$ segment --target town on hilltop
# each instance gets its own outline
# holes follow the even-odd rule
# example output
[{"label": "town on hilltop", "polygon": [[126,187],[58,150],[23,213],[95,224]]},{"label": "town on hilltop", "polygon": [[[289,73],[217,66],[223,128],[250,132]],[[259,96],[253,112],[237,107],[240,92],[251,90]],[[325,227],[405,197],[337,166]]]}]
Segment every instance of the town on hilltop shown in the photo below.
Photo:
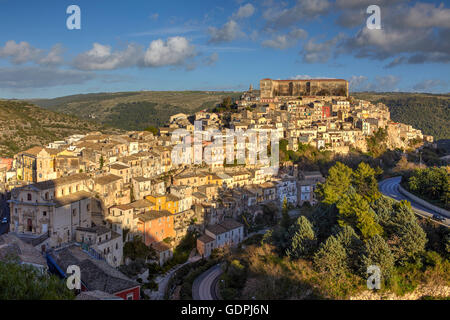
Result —
[{"label": "town on hilltop", "polygon": [[[13,159],[2,159],[0,166],[0,188],[9,208],[8,233],[4,241],[34,248],[40,253],[30,258],[34,265],[39,265],[63,276],[69,265],[81,266],[83,287],[88,291],[128,299],[139,299],[141,284],[120,272],[121,268],[133,262],[124,254],[126,245],[137,240],[154,250],[155,254],[152,259],[162,267],[173,259],[175,250],[190,235],[195,234],[195,245],[185,258],[193,261],[209,257],[215,249],[240,244],[248,235],[248,227],[263,213],[265,206],[297,208],[306,204],[315,205],[315,186],[325,180],[320,171],[303,171],[294,163],[281,158],[278,171],[267,170],[267,163],[228,164],[223,161],[195,164],[173,162],[173,150],[181,141],[174,141],[172,134],[178,130],[194,133],[200,122],[202,131],[217,130],[226,135],[226,130],[263,132],[276,131],[280,139],[280,150],[296,152],[305,145],[344,156],[354,150],[368,152],[368,139],[376,134],[385,134],[388,149],[404,149],[432,143],[434,139],[409,125],[391,121],[389,108],[382,103],[374,104],[349,96],[348,81],[337,79],[281,80],[262,79],[258,91],[252,87],[236,101],[226,101],[212,110],[205,110],[191,114],[175,114],[170,117],[170,123],[154,131],[134,131],[121,134],[104,134],[100,132],[69,136],[63,141],[55,141],[45,146],[39,146],[17,153]],[[210,148],[214,154],[225,154],[224,147],[203,143],[202,148]],[[190,144],[184,148],[195,148]]]}]

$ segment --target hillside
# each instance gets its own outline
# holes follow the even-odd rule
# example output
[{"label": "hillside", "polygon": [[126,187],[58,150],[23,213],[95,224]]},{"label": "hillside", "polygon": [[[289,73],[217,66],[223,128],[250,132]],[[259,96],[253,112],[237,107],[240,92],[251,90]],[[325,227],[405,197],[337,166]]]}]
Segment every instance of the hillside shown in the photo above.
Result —
[{"label": "hillside", "polygon": [[409,124],[416,128],[421,130],[425,134],[434,136],[435,140],[446,139],[450,139],[450,94],[443,94],[439,95],[435,94],[409,93],[384,93],[361,92],[350,94],[356,98],[363,99],[376,103],[380,102],[386,104],[389,108],[391,113],[391,117],[393,121]]},{"label": "hillside", "polygon": [[115,129],[107,128],[92,121],[81,120],[75,117],[46,110],[23,102],[4,100],[0,100],[0,157],[10,157],[17,153],[35,145],[45,145],[52,141],[62,139],[70,135],[86,133],[90,131],[98,131],[109,132],[116,131]]},{"label": "hillside", "polygon": [[141,130],[151,126],[163,126],[167,123],[171,115],[182,112],[190,114],[203,109],[213,107],[228,96],[235,98],[239,97],[241,93],[235,92],[216,92],[194,91],[143,91],[139,92],[101,93],[69,96],[52,99],[42,99],[30,101],[44,108],[62,113],[74,115],[83,119],[94,119],[100,123],[109,125],[126,130]]}]

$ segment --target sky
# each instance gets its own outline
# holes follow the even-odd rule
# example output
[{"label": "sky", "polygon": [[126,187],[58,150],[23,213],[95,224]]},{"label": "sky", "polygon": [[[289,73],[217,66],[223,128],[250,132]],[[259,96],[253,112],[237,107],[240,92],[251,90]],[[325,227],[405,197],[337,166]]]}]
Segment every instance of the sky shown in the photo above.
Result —
[{"label": "sky", "polygon": [[[202,0],[180,1],[140,0],[118,1],[96,0],[42,0],[38,1],[0,0],[0,98],[49,98],[82,93],[151,90],[206,90],[231,91],[246,90],[251,83],[257,89],[262,78],[283,79],[336,78],[350,80],[350,91],[401,91],[443,93],[450,93],[450,1],[372,0],[294,0],[285,1],[265,0],[252,1],[234,0]],[[369,29],[366,22],[371,15],[366,11],[370,5],[379,5],[381,29]],[[73,24],[71,5],[80,7],[80,29],[68,29],[67,20]]]}]

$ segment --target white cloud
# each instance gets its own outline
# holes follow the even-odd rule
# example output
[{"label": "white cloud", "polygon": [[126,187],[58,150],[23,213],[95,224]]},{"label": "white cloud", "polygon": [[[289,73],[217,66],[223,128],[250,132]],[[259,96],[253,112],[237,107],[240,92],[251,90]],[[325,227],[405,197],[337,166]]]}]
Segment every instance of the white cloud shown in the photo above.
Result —
[{"label": "white cloud", "polygon": [[293,25],[298,22],[302,20],[308,20],[316,18],[321,15],[328,13],[331,8],[332,8],[332,4],[327,0],[297,0],[297,2],[294,6],[289,8],[285,8],[281,6],[273,6],[269,8],[264,12],[263,17],[266,19],[268,27],[272,28],[277,29],[288,27]]},{"label": "white cloud", "polygon": [[173,66],[185,64],[188,59],[195,57],[196,53],[195,50],[195,46],[189,43],[187,39],[183,37],[171,37],[165,42],[160,39],[152,41],[145,53],[143,62],[144,66],[151,67]]},{"label": "white cloud", "polygon": [[252,4],[248,3],[247,5],[241,6],[235,14],[233,14],[233,18],[238,19],[248,18],[252,16],[253,15],[255,11],[255,7]]},{"label": "white cloud", "polygon": [[240,37],[244,36],[244,34],[240,29],[238,23],[233,20],[231,20],[226,23],[220,28],[211,27],[208,29],[209,35],[210,33],[210,38],[209,42],[212,43],[230,42]]},{"label": "white cloud", "polygon": [[296,80],[301,80],[318,79],[332,79],[334,78],[319,76],[302,75],[297,75],[289,79]]},{"label": "white cloud", "polygon": [[63,57],[62,56],[65,50],[63,46],[60,44],[55,44],[50,50],[47,55],[41,58],[36,62],[41,65],[50,66],[61,65],[64,61]]},{"label": "white cloud", "polygon": [[214,64],[218,61],[219,57],[218,53],[215,52],[211,54],[211,55],[204,59],[204,63],[209,66],[216,65]]},{"label": "white cloud", "polygon": [[114,69],[131,67],[137,64],[142,57],[142,50],[141,46],[134,44],[130,44],[122,51],[117,51],[113,52],[111,46],[94,43],[92,49],[77,56],[74,61],[74,66],[81,70],[114,70]]},{"label": "white cloud", "polygon": [[339,34],[331,39],[320,43],[316,43],[312,38],[307,42],[300,53],[303,57],[303,61],[309,63],[318,63],[316,62],[322,63],[327,62],[331,57],[332,53],[336,46],[336,44],[344,38],[344,34]]},{"label": "white cloud", "polygon": [[420,82],[414,85],[412,88],[414,91],[425,92],[435,92],[444,89],[448,90],[448,82],[442,80],[436,79],[428,79]]},{"label": "white cloud", "polygon": [[299,39],[306,39],[308,34],[305,30],[301,29],[294,29],[289,33],[285,35],[280,35],[276,36],[273,38],[262,42],[262,46],[267,47],[278,49],[284,49],[295,46],[297,43]]},{"label": "white cloud", "polygon": [[151,14],[149,18],[154,21],[158,20],[159,16],[159,15],[158,13],[155,13]]},{"label": "white cloud", "polygon": [[350,90],[354,92],[363,91],[390,92],[399,91],[398,87],[397,87],[401,80],[401,78],[397,76],[393,75],[380,76],[376,76],[374,80],[370,81],[366,76],[360,75],[358,76],[352,76],[349,82]]}]

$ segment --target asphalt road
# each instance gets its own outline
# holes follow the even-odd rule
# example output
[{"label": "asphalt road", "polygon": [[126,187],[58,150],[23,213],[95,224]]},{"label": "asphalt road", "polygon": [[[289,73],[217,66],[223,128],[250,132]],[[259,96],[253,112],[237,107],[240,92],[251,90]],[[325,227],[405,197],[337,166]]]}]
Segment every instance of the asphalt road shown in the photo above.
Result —
[{"label": "asphalt road", "polygon": [[219,264],[209,269],[199,276],[195,280],[192,288],[193,300],[218,300],[215,291],[215,284],[217,283],[216,279],[222,274],[222,269],[220,264]]},{"label": "asphalt road", "polygon": [[[413,209],[415,213],[423,217],[432,218],[434,214],[440,214],[434,211],[424,207],[403,195],[399,190],[399,185],[401,181],[401,177],[396,177],[392,178],[386,179],[379,183],[379,188],[380,192],[389,197],[397,201],[406,200],[410,202]],[[437,223],[444,225],[448,227],[450,226],[450,219],[446,217],[446,220],[442,222],[434,221]]]}]

